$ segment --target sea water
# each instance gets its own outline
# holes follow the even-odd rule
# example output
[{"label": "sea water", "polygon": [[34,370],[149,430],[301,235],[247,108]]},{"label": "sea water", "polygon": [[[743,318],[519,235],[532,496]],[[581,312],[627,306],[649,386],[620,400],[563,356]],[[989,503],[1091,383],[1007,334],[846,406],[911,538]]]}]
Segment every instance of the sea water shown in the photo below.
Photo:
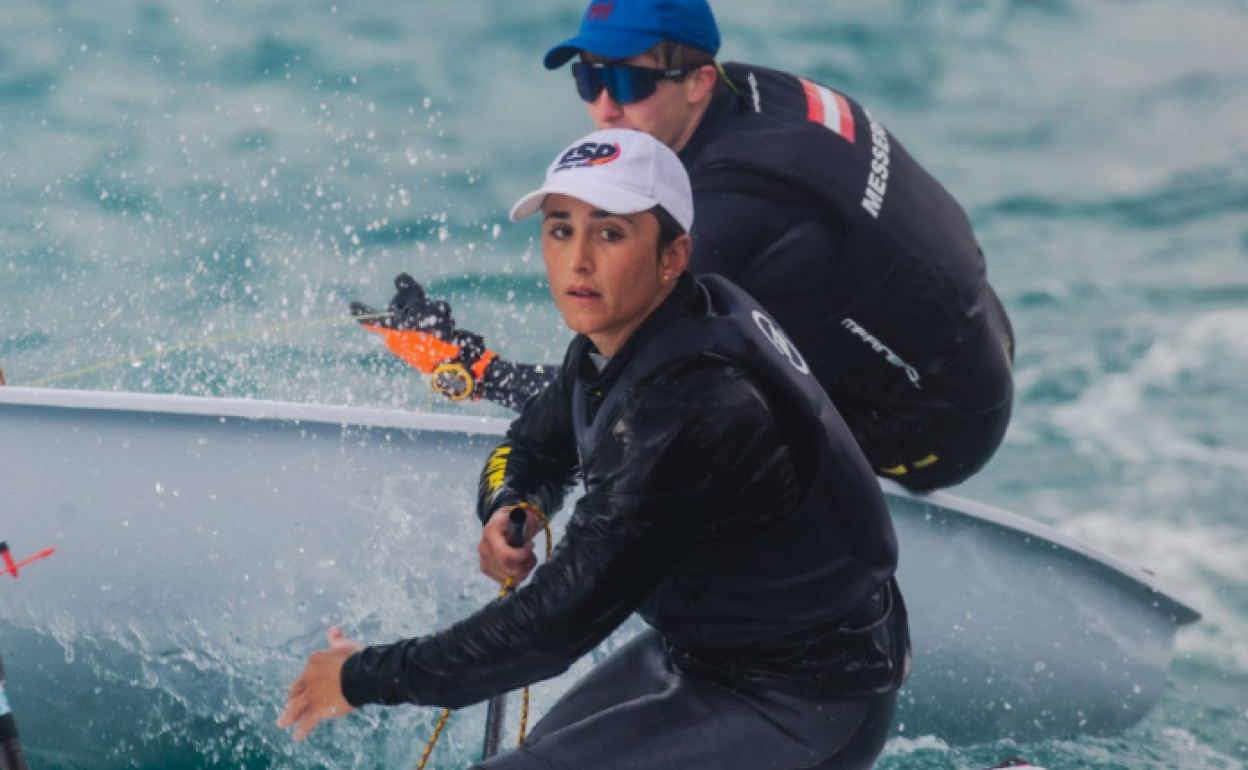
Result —
[{"label": "sea water", "polygon": [[[533,222],[507,223],[510,203],[537,184],[552,154],[591,127],[566,70],[550,73],[539,65],[546,48],[573,33],[584,8],[571,0],[416,2],[333,0],[6,0],[0,12],[0,365],[9,383],[495,414],[502,410],[431,400],[425,383],[363,330],[339,320],[351,299],[385,307],[397,272],[408,271],[453,306],[456,319],[515,360],[555,361],[568,339],[548,298]],[[920,735],[891,741],[881,768],[969,768],[1019,753],[1051,768],[1242,768],[1248,762],[1248,230],[1248,4],[1241,0],[875,0],[869,3],[718,0],[723,57],[807,74],[862,101],[967,208],[1018,336],[1016,408],[1006,442],[991,465],[956,492],[1035,518],[1157,574],[1204,613],[1204,621],[1179,633],[1170,685],[1150,716],[1123,736],[956,748]],[[21,671],[10,671],[9,691],[34,767],[411,767],[436,714],[426,710],[373,714],[297,747],[272,726],[294,663],[320,640],[300,639],[267,678],[229,686],[238,696],[211,716],[198,712],[188,691],[135,662],[131,702],[82,706],[134,711],[134,736],[106,735],[91,759],[57,753],[57,726],[22,708]],[[480,593],[477,576],[444,570],[431,583],[443,591],[411,612],[451,618]],[[478,750],[475,712],[435,755],[434,767],[462,767]],[[113,690],[126,698],[127,673],[113,672]],[[539,692],[539,711],[567,683]],[[232,665],[200,668],[209,680]]]}]

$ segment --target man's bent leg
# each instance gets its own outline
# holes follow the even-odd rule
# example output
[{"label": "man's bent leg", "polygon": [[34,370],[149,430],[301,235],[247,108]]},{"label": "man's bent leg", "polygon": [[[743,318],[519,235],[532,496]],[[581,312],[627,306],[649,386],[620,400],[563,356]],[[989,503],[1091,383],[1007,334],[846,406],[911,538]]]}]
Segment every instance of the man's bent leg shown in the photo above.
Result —
[{"label": "man's bent leg", "polygon": [[940,409],[882,408],[875,405],[852,404],[833,399],[875,473],[883,478],[891,478],[914,492],[926,492],[962,483],[983,468],[1002,443],[1011,415],[1013,396],[1012,372],[1013,334],[1008,315],[989,287],[984,300],[984,323],[962,342],[962,349],[954,360],[947,363],[945,403]]}]

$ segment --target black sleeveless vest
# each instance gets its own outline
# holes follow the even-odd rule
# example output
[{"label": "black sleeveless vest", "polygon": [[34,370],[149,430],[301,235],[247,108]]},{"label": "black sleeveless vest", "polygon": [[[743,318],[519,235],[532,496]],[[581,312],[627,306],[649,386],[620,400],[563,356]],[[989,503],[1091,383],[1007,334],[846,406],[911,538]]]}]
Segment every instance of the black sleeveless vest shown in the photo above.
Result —
[{"label": "black sleeveless vest", "polygon": [[[858,394],[863,403],[877,403],[890,391],[911,402],[939,401],[949,358],[966,338],[982,333],[988,288],[983,257],[964,210],[942,185],[929,175],[863,106],[815,82],[754,65],[731,63],[723,67],[739,93],[737,117],[719,127],[690,154],[681,152],[695,190],[725,190],[814,204],[826,211],[842,238],[838,253],[838,292],[830,301],[827,335],[857,335],[856,344],[838,346],[838,369],[854,376],[818,371],[828,392]],[[1008,374],[995,382],[978,382],[970,398],[983,408],[1001,403],[1010,391]],[[1009,372],[1003,345],[999,344],[1002,372]],[[880,366],[882,355],[892,366]]]},{"label": "black sleeveless vest", "polygon": [[[782,525],[746,537],[695,542],[639,613],[681,649],[702,649],[746,645],[785,631],[818,627],[844,617],[891,581],[897,562],[897,543],[882,492],[848,430],[794,345],[751,297],[722,277],[711,275],[698,278],[707,301],[705,311],[683,310],[649,336],[600,400],[594,399],[583,379],[573,388],[572,413],[583,467],[587,467],[599,439],[612,427],[619,404],[631,387],[679,359],[703,355],[722,357],[742,367],[766,395],[797,465],[804,492],[797,508]],[[664,602],[665,585],[675,586],[680,599]]]}]

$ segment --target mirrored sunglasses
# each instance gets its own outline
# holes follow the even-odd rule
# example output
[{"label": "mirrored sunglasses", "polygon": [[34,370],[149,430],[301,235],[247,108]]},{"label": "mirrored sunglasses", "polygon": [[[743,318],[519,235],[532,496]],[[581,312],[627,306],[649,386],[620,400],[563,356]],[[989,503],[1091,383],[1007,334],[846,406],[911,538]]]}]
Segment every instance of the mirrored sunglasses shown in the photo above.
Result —
[{"label": "mirrored sunglasses", "polygon": [[685,69],[656,69],[598,62],[588,63],[575,63],[571,68],[579,96],[586,102],[593,102],[601,90],[605,89],[612,100],[621,105],[633,104],[644,100],[654,93],[659,81],[678,78],[692,71]]}]

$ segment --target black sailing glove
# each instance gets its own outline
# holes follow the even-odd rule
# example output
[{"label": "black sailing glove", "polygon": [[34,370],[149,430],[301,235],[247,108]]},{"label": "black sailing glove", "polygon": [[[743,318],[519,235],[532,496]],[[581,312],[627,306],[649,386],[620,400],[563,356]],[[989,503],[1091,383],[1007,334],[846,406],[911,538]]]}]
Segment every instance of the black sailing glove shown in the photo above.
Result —
[{"label": "black sailing glove", "polygon": [[486,349],[482,337],[469,331],[457,329],[449,305],[444,301],[430,301],[422,286],[405,272],[395,278],[397,292],[389,306],[391,316],[378,318],[375,309],[358,302],[351,303],[352,316],[362,317],[360,323],[370,330],[383,335],[387,346],[394,354],[431,378],[431,385],[435,391],[452,400],[481,397],[479,386],[491,361],[496,358],[496,354]]}]

